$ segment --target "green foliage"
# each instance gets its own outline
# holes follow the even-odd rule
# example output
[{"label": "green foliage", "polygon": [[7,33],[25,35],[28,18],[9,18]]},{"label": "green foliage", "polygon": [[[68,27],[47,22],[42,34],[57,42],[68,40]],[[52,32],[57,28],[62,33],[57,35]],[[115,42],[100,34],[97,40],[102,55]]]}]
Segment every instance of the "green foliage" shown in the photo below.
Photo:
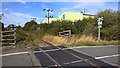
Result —
[{"label": "green foliage", "polygon": [[39,29],[41,30],[36,30],[35,32],[36,38],[34,39],[42,39],[42,38],[45,34],[46,33],[44,29]]},{"label": "green foliage", "polygon": [[85,26],[87,23],[85,19],[81,21],[82,20],[79,20],[74,22],[74,25],[76,28],[75,27],[76,31],[75,33],[80,34],[82,34],[83,30],[84,32]]},{"label": "green foliage", "polygon": [[45,34],[45,31],[42,29],[34,31],[26,31],[22,29],[24,28],[19,27],[18,29],[17,27],[16,34],[16,39],[17,45],[30,45],[28,46],[36,45],[35,40],[38,41],[40,41]]},{"label": "green foliage", "polygon": [[85,19],[82,21],[86,23],[85,26],[85,27],[82,34],[89,35],[97,36],[97,28],[98,30],[97,26],[98,28],[97,23],[97,18],[95,17],[96,18],[91,18]]},{"label": "green foliage", "polygon": [[26,40],[27,34],[26,35],[27,32],[23,30],[24,29],[20,27],[16,29],[16,40],[17,44],[18,42]]},{"label": "green foliage", "polygon": [[23,29],[27,31],[32,31],[37,30],[38,27],[36,22],[34,21],[29,21],[31,22],[27,22],[24,27]]}]

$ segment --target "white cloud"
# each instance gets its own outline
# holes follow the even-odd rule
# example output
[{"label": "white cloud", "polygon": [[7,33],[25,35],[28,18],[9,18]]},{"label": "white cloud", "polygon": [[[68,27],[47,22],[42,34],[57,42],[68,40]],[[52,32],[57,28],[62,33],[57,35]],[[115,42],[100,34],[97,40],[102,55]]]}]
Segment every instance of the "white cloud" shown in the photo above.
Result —
[{"label": "white cloud", "polygon": [[83,8],[81,9],[86,8],[95,8],[100,7],[98,8],[103,8],[105,4],[105,2],[80,2],[76,4],[75,5],[73,8]]},{"label": "white cloud", "polygon": [[6,12],[4,11],[12,12],[14,11],[10,8],[4,8],[3,11]]},{"label": "white cloud", "polygon": [[20,3],[26,4],[26,1],[21,0],[17,0],[18,2],[22,2]]},{"label": "white cloud", "polygon": [[6,25],[11,24],[16,24],[17,26],[18,23],[23,26],[25,23],[31,20],[31,17],[33,17],[37,18],[37,21],[39,21],[43,18],[36,17],[29,14],[21,13],[15,12],[11,12],[13,13],[5,14],[4,19],[5,24],[8,24]]},{"label": "white cloud", "polygon": [[61,11],[66,11],[70,10],[70,8],[60,8]]},{"label": "white cloud", "polygon": [[78,13],[80,11],[76,10],[74,9],[76,8],[60,8],[60,11],[63,12],[74,12]]},{"label": "white cloud", "polygon": [[16,16],[19,17],[27,18],[31,18],[32,16],[28,14],[26,14],[14,12],[15,13],[11,13],[11,14]]},{"label": "white cloud", "polygon": [[6,8],[2,10],[8,11],[11,10],[10,8]]},{"label": "white cloud", "polygon": [[[70,12],[76,12],[76,13],[79,13],[79,12],[84,11],[84,8],[86,13],[91,13],[91,11],[94,12],[95,15],[96,12],[100,11],[99,9],[102,9],[103,7],[105,7],[105,2],[76,2],[76,3],[74,3],[69,6],[72,6],[72,8],[69,8],[69,7],[62,7],[62,8],[60,8],[60,9],[62,12],[67,12],[67,11],[70,11]],[[96,10],[94,11],[94,10]],[[92,10],[93,10],[93,11]]]}]

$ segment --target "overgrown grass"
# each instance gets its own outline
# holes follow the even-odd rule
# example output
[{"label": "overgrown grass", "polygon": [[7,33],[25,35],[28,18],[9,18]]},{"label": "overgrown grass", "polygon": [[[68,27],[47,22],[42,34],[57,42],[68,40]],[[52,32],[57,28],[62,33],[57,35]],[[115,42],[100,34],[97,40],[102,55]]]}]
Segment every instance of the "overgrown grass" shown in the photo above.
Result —
[{"label": "overgrown grass", "polygon": [[[24,32],[22,33],[22,32],[19,32],[17,33],[17,40],[19,40],[19,41],[17,41],[17,43],[16,46],[36,46],[36,45],[39,45],[39,42],[41,41],[45,34],[45,31],[41,29],[40,30],[36,30],[36,31],[26,31],[25,33]],[[21,39],[21,37],[25,37]],[[24,34],[23,33],[24,33]]]},{"label": "overgrown grass", "polygon": [[1,51],[5,51],[10,50],[16,48],[13,46],[3,46],[1,47],[0,48],[1,49],[3,50]]},{"label": "overgrown grass", "polygon": [[80,41],[82,42],[75,42],[70,45],[71,46],[94,46],[98,45],[94,42],[86,42]]},{"label": "overgrown grass", "polygon": [[51,42],[52,44],[59,45],[64,45],[69,44],[67,39],[62,37],[55,36],[51,35],[47,35],[43,37],[43,41],[44,40]]},{"label": "overgrown grass", "polygon": [[97,45],[119,45],[119,41],[115,40],[117,41],[113,40],[111,41],[96,41]]},{"label": "overgrown grass", "polygon": [[120,44],[118,41],[113,41],[115,40],[111,41],[105,41],[107,40],[102,41],[104,40],[98,41],[97,40],[95,37],[91,36],[84,36],[86,35],[79,36],[75,36],[70,38],[64,37],[55,36],[49,35],[47,35],[43,37],[43,41],[44,40],[51,42],[53,44],[57,45],[61,45],[74,46],[95,46],[108,45],[116,45]]}]

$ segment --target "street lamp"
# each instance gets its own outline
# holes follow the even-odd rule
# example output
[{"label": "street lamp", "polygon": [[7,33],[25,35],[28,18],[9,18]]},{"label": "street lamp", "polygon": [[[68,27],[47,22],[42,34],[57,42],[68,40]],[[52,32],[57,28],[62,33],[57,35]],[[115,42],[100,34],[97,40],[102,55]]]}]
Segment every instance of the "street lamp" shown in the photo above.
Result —
[{"label": "street lamp", "polygon": [[98,42],[100,39],[100,28],[102,28],[103,17],[99,17],[97,21],[98,21]]},{"label": "street lamp", "polygon": [[47,11],[48,15],[44,17],[48,18],[48,24],[49,22],[49,18],[53,18],[54,17],[50,15],[50,12],[53,12],[53,10],[47,9],[43,9],[43,11]]}]

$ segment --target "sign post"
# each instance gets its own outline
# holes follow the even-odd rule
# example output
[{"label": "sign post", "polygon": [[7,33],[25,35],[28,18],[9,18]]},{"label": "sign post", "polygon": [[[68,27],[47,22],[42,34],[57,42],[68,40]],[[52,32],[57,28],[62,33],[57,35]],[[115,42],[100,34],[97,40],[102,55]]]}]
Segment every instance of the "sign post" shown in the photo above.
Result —
[{"label": "sign post", "polygon": [[100,30],[102,27],[102,25],[103,17],[99,17],[97,21],[98,21],[98,42],[100,39]]}]

